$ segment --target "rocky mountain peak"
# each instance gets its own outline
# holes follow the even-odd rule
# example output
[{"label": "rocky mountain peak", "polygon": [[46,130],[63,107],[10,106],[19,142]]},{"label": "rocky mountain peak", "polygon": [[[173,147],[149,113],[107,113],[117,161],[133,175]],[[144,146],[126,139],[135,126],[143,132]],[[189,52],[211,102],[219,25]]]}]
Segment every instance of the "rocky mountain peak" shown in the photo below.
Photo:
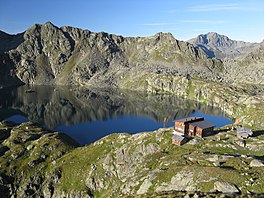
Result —
[{"label": "rocky mountain peak", "polygon": [[196,44],[200,44],[213,45],[215,46],[228,47],[232,45],[235,42],[227,37],[228,36],[221,35],[215,32],[210,32],[206,34],[202,34],[197,37],[195,41]]},{"label": "rocky mountain peak", "polygon": [[48,21],[43,25],[46,26],[51,26],[56,27],[52,22]]},{"label": "rocky mountain peak", "polygon": [[174,36],[173,37],[172,33],[168,33],[161,32],[157,33],[153,36],[157,42],[158,41],[166,42],[170,43],[176,40]]},{"label": "rocky mountain peak", "polygon": [[219,34],[215,32],[210,32],[206,34],[202,34],[195,38],[189,40],[188,42],[192,43],[193,44],[197,47],[201,49],[210,57],[215,57],[221,59],[231,59],[239,57],[249,53],[256,48],[260,44],[256,43],[252,43],[240,41],[233,40],[228,37],[224,35]]}]

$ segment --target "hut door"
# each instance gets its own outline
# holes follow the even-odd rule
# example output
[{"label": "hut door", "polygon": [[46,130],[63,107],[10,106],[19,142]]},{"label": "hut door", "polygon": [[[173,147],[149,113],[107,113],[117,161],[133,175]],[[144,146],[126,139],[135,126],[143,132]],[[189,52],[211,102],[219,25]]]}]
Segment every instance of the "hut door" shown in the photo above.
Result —
[{"label": "hut door", "polygon": [[194,126],[190,127],[189,134],[189,136],[195,136],[196,130],[196,126],[192,127]]},{"label": "hut door", "polygon": [[195,136],[196,132],[196,126],[194,126],[193,129],[191,136]]}]

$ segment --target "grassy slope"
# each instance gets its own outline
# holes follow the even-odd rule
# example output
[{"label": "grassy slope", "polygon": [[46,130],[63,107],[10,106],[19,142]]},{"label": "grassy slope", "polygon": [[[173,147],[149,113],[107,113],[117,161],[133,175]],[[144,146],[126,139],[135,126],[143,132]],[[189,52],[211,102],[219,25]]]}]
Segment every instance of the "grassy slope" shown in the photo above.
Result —
[{"label": "grassy slope", "polygon": [[[258,193],[263,192],[264,180],[263,167],[258,167],[250,168],[249,164],[252,159],[247,157],[242,157],[239,155],[245,155],[258,157],[263,155],[263,145],[259,151],[248,148],[243,148],[237,145],[239,141],[235,136],[235,132],[222,133],[215,136],[209,137],[194,146],[188,143],[181,147],[171,144],[172,130],[168,129],[165,133],[160,132],[149,133],[149,135],[139,141],[141,145],[156,144],[156,135],[162,136],[162,141],[158,143],[160,149],[153,154],[145,156],[143,161],[139,162],[139,169],[136,169],[135,176],[127,178],[126,183],[133,182],[133,177],[138,178],[139,184],[132,188],[137,191],[142,183],[142,178],[151,174],[153,170],[158,171],[148,192],[153,193],[157,187],[165,183],[169,183],[172,177],[183,170],[194,172],[193,181],[199,184],[199,191],[206,192],[210,192],[213,188],[214,182],[217,181],[231,182],[237,185],[241,189],[242,193],[246,193],[248,189]],[[92,171],[95,178],[95,175],[103,176],[106,172],[103,167],[102,163],[106,156],[110,154],[115,158],[117,149],[124,145],[129,145],[129,153],[133,154],[137,146],[138,142],[133,140],[130,135],[125,135],[126,142],[120,143],[120,139],[118,134],[112,134],[93,144],[80,148],[74,150],[63,156],[53,168],[58,168],[63,170],[61,188],[67,192],[73,190],[87,190],[85,182],[93,165],[97,168]],[[118,190],[124,183],[119,179],[113,175],[106,178],[104,183],[115,182],[115,186],[108,185],[108,188],[103,189],[94,193],[102,197],[110,193],[114,196],[120,195]],[[207,160],[217,155],[221,163],[221,167],[216,167],[213,162]],[[255,142],[248,143],[248,145],[263,142],[262,135],[254,140]],[[255,181],[251,186],[245,186],[254,175]],[[210,150],[210,154],[206,153]]]}]

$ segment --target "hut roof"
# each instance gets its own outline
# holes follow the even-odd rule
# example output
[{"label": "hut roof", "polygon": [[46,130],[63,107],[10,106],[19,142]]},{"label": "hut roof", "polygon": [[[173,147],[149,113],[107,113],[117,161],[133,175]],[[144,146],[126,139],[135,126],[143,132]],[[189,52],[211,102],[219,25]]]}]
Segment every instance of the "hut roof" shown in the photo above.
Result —
[{"label": "hut roof", "polygon": [[176,135],[176,134],[172,136],[172,139],[177,141],[181,142],[186,138],[184,136]]},{"label": "hut roof", "polygon": [[238,129],[237,127],[237,134],[242,134],[242,133],[250,135],[254,134],[253,133],[250,129],[247,129],[243,127],[239,127]]},{"label": "hut roof", "polygon": [[192,122],[201,120],[205,120],[204,119],[203,117],[190,117],[186,118],[180,119],[173,121],[176,122],[185,122],[183,123],[188,122]]},{"label": "hut roof", "polygon": [[199,127],[200,128],[204,129],[214,127],[214,125],[205,120],[201,121],[199,121],[191,123],[190,125]]},{"label": "hut roof", "polygon": [[240,137],[249,137],[249,134],[248,133],[240,132],[242,133],[237,133],[237,136]]}]

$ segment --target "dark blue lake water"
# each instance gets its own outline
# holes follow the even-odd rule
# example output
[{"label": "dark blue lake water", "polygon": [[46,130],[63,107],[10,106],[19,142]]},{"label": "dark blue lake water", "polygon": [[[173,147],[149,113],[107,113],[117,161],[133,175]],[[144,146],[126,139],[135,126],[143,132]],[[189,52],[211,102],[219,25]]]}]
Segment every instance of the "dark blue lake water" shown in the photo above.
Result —
[{"label": "dark blue lake water", "polygon": [[[81,144],[88,144],[97,140],[109,134],[122,132],[133,133],[144,131],[152,131],[162,127],[168,127],[173,126],[173,120],[191,116],[201,116],[218,127],[233,123],[221,110],[177,97],[169,95],[157,95],[134,92],[129,92],[118,90],[91,90],[80,88],[57,87],[49,86],[35,86],[30,88],[35,91],[31,93],[24,93],[29,87],[24,86],[16,88],[0,90],[0,120],[7,119],[20,123],[30,120],[41,124],[48,129],[64,132]],[[167,118],[168,122],[164,126],[163,118]]]}]

